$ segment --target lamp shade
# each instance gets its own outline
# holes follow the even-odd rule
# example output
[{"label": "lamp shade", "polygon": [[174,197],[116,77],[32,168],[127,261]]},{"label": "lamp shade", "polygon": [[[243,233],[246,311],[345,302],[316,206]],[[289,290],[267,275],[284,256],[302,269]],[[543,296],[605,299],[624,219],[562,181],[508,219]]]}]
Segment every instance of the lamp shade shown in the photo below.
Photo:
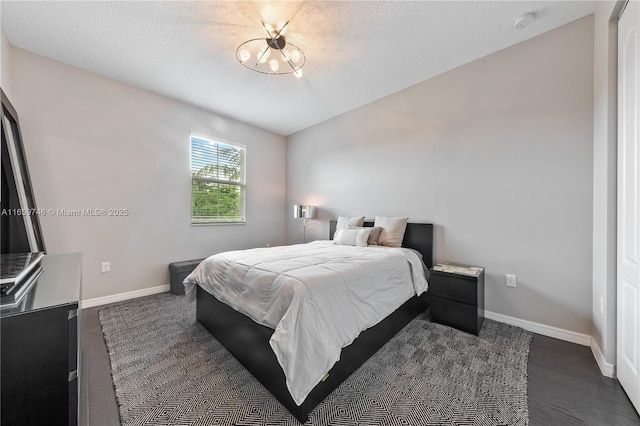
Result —
[{"label": "lamp shade", "polygon": [[316,217],[316,207],[308,205],[305,205],[303,211],[303,218],[308,219],[315,219]]},{"label": "lamp shade", "polygon": [[316,207],[308,205],[294,205],[293,208],[294,212],[293,216],[294,218],[313,219],[316,217]]}]

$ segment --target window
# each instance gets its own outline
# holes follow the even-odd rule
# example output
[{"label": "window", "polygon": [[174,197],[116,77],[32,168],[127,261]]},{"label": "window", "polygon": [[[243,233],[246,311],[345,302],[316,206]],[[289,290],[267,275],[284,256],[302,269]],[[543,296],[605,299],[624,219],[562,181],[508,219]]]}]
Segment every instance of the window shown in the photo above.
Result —
[{"label": "window", "polygon": [[245,147],[238,145],[191,135],[191,160],[192,190],[191,215],[193,224],[214,223],[245,223]]}]

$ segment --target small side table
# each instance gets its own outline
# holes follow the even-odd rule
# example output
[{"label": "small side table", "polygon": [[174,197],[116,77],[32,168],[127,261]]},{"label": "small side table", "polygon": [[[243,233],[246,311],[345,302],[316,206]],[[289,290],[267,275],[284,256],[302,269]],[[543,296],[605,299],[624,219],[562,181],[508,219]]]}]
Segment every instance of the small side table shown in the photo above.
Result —
[{"label": "small side table", "polygon": [[429,286],[431,298],[430,319],[435,322],[451,326],[463,331],[478,335],[482,327],[484,319],[484,268],[463,265],[449,264],[436,264],[431,270]]}]

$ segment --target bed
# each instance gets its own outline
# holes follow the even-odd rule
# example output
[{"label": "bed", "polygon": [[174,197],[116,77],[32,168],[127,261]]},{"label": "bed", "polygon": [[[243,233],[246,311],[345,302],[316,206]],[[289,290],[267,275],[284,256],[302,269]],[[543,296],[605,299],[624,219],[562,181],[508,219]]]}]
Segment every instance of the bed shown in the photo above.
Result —
[{"label": "bed", "polygon": [[[292,391],[290,377],[288,382],[281,363],[281,354],[270,341],[275,334],[273,325],[266,321],[255,320],[231,307],[220,301],[195,280],[186,278],[185,285],[195,297],[197,306],[196,319],[277,398],[300,422],[304,423],[313,408],[417,315],[428,307],[428,294],[423,292],[420,296],[412,296],[386,317],[359,334],[351,343],[339,352],[339,359],[322,378],[307,392],[303,393],[304,399],[298,394]],[[425,265],[430,268],[432,264],[433,236],[433,224],[408,223],[403,239],[402,246],[419,252]],[[295,246],[298,250],[307,249],[325,249],[320,241],[314,244]],[[330,223],[330,238],[334,235],[337,222]],[[364,226],[373,226],[373,222],[365,222]]]}]

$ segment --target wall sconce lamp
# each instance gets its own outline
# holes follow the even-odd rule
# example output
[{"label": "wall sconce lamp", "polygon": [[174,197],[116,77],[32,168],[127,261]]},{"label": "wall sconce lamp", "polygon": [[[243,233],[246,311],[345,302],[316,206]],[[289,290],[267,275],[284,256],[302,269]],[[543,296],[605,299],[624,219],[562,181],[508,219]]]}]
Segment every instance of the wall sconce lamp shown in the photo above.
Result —
[{"label": "wall sconce lamp", "polygon": [[303,242],[306,243],[306,219],[316,219],[316,207],[309,205],[294,205],[294,211],[293,218],[303,218]]}]

